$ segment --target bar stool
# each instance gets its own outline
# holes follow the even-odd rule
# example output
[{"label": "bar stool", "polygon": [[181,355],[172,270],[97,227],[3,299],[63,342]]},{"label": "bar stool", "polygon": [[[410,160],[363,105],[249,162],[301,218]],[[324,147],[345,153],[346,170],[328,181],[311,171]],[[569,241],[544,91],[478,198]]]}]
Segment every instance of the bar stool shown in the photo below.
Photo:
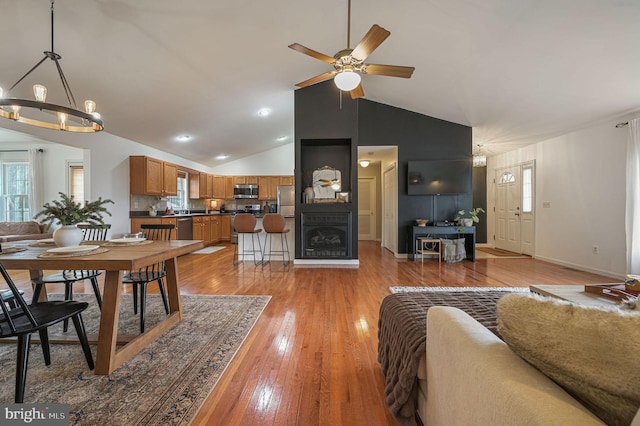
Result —
[{"label": "bar stool", "polygon": [[442,257],[442,242],[439,238],[425,237],[417,237],[416,240],[416,254],[421,254],[421,262],[425,261],[424,260],[424,255],[437,255],[439,263],[440,264]]},{"label": "bar stool", "polygon": [[[256,252],[262,257],[262,250],[260,240],[258,235],[263,229],[256,229],[256,219],[253,214],[243,213],[239,213],[234,216],[234,226],[238,235],[238,242],[235,247],[233,259],[233,264],[236,265],[240,262],[240,256],[241,254],[244,262],[245,256],[253,255],[254,263],[256,265],[261,263],[262,259],[257,259]],[[249,251],[245,242],[245,236],[250,235],[252,247]],[[242,237],[242,252],[239,251],[240,239]],[[257,237],[258,243],[258,250],[255,249],[255,241]]]},{"label": "bar stool", "polygon": [[[290,230],[285,228],[285,218],[280,214],[267,213],[263,219],[263,226],[266,233],[265,243],[263,255],[263,266],[267,263],[269,263],[273,255],[282,256],[283,264],[286,266],[290,261],[288,243],[286,235]],[[272,234],[276,234],[280,235],[280,250],[272,250],[272,243],[273,237],[271,237]],[[267,255],[270,258],[267,260]]]}]

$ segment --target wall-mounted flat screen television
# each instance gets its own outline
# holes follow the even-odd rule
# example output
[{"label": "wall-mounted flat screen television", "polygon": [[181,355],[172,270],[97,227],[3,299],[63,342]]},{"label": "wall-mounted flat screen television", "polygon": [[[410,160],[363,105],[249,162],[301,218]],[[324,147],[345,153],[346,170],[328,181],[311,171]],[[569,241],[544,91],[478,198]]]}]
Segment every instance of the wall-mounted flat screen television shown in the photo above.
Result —
[{"label": "wall-mounted flat screen television", "polygon": [[472,189],[472,170],[471,159],[467,160],[442,160],[420,161],[408,161],[408,195],[433,195],[456,194],[471,193]]}]

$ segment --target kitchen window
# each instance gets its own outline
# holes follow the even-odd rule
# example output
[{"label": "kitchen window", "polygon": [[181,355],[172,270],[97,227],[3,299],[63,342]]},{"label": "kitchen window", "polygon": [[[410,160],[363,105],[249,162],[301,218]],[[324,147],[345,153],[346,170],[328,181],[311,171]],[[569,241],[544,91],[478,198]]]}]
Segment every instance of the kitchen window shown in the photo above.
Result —
[{"label": "kitchen window", "polygon": [[177,196],[169,196],[168,199],[172,206],[173,210],[187,210],[189,205],[188,202],[188,174],[182,171],[178,171],[177,188]]}]

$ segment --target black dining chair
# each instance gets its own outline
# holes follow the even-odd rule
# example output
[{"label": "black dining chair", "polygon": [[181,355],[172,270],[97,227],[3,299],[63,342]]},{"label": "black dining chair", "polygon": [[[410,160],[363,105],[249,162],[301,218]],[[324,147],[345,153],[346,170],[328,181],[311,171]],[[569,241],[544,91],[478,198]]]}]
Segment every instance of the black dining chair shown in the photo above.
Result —
[{"label": "black dining chair", "polygon": [[[99,307],[102,308],[102,300],[97,278],[102,272],[98,270],[64,270],[57,273],[45,276],[37,280],[33,280],[34,288],[33,300],[38,300],[44,284],[58,284],[63,283],[65,286],[65,300],[73,300],[73,283],[89,279],[91,284]],[[83,241],[105,241],[109,230],[111,226],[110,224],[79,224],[78,228],[82,229],[83,233]],[[63,328],[64,333],[68,330],[68,321],[65,321]]]},{"label": "black dining chair", "polygon": [[17,358],[14,403],[22,403],[24,398],[31,334],[37,332],[39,333],[45,363],[48,367],[51,363],[51,359],[48,335],[48,328],[63,321],[71,319],[74,325],[86,359],[89,369],[94,370],[94,362],[82,318],[80,313],[88,307],[88,303],[69,300],[65,301],[50,301],[33,303],[28,306],[20,292],[2,264],[0,262],[0,271],[18,308],[11,308],[5,303],[0,303],[0,308],[2,312],[0,316],[0,338],[17,337]]},{"label": "black dining chair", "polygon": [[[136,271],[131,271],[125,274],[123,278],[123,283],[128,284],[132,284],[132,289],[134,308],[134,313],[138,314],[138,306],[140,311],[140,333],[144,333],[145,327],[145,317],[147,286],[150,282],[157,281],[162,298],[166,314],[169,315],[169,307],[163,279],[166,275],[165,262],[164,261],[147,266]],[[141,228],[147,240],[170,240],[172,232],[175,227],[173,224],[142,224]]]}]

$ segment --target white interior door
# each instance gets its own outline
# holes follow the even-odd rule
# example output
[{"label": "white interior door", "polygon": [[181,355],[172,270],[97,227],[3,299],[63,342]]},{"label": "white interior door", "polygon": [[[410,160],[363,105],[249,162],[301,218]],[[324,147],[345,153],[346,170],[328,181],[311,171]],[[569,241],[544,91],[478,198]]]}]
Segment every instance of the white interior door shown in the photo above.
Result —
[{"label": "white interior door", "polygon": [[522,192],[521,171],[521,166],[517,165],[509,168],[501,169],[496,171],[496,224],[495,247],[501,249],[521,253],[521,197]]},{"label": "white interior door", "polygon": [[360,177],[358,180],[358,240],[376,240],[376,181],[375,177]]},{"label": "white interior door", "polygon": [[397,169],[395,164],[383,171],[382,210],[383,218],[382,223],[382,246],[396,254],[397,252]]}]

